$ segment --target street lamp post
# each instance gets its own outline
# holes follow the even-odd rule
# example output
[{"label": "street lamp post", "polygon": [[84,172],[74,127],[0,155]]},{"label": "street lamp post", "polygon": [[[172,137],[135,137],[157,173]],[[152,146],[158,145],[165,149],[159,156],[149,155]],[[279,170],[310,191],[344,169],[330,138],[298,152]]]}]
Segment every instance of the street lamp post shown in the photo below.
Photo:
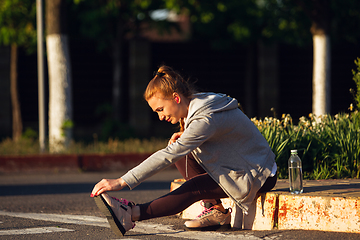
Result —
[{"label": "street lamp post", "polygon": [[37,16],[37,48],[38,60],[37,58],[38,66],[38,97],[39,119],[39,137],[40,151],[43,152],[45,151],[45,107],[44,94],[45,96],[44,89],[44,55],[43,32],[43,0],[36,0]]}]

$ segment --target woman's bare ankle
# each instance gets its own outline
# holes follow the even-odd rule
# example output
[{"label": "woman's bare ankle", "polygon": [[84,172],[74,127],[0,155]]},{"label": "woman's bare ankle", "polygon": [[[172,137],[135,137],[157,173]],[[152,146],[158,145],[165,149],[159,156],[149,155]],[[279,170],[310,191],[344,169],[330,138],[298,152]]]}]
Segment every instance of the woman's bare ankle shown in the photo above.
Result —
[{"label": "woman's bare ankle", "polygon": [[136,205],[132,207],[132,215],[131,217],[133,222],[138,221],[140,218],[140,207]]}]

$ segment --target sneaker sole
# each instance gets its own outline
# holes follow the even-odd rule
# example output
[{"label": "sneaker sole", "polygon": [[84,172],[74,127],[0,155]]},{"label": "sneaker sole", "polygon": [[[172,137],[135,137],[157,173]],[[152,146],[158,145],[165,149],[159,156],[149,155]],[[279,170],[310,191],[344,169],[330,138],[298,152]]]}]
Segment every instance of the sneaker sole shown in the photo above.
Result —
[{"label": "sneaker sole", "polygon": [[231,228],[231,225],[229,224],[226,224],[222,225],[215,225],[204,227],[191,228],[184,226],[185,229],[189,231],[218,231],[227,230]]},{"label": "sneaker sole", "polygon": [[106,217],[110,225],[110,227],[114,233],[120,236],[124,236],[126,232],[125,228],[122,225],[119,221],[109,205],[107,203],[105,199],[100,195],[100,196],[93,197],[97,206],[102,212]]}]

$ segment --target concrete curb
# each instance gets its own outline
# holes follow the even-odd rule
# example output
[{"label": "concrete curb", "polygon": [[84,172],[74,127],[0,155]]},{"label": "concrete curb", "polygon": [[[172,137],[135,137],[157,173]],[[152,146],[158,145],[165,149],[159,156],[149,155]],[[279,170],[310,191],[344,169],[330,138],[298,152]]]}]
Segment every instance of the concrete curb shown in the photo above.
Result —
[{"label": "concrete curb", "polygon": [[[336,187],[345,180],[334,181],[332,185],[329,185],[329,181],[305,181],[309,187],[333,186],[335,187],[327,187],[325,191],[320,189],[316,191],[306,194],[294,195],[284,190],[284,186],[287,186],[287,180],[282,180],[278,181],[277,188],[273,191],[259,195],[250,208],[248,215],[244,215],[240,209],[229,198],[221,199],[225,208],[232,207],[232,218],[231,223],[232,227],[243,229],[262,230],[271,230],[275,228],[282,230],[296,229],[328,231],[343,232],[360,233],[360,189],[353,190],[354,185],[356,188],[360,183],[360,179],[353,179],[346,182],[353,182],[352,186],[344,185],[344,189]],[[199,215],[204,209],[200,201],[195,203],[181,213],[181,217],[185,219],[192,219]],[[175,180],[171,185],[170,191],[174,190],[184,182],[180,180]]]},{"label": "concrete curb", "polygon": [[294,229],[315,230],[360,233],[360,198],[334,197],[290,195],[279,195],[279,202],[278,207],[279,211],[278,216],[278,229]]},{"label": "concrete curb", "polygon": [[55,155],[49,154],[28,156],[0,156],[0,173],[30,172],[55,172],[82,171],[114,171],[127,169],[135,166],[150,156],[152,154],[146,153],[135,154],[127,153],[125,154],[67,154]]}]

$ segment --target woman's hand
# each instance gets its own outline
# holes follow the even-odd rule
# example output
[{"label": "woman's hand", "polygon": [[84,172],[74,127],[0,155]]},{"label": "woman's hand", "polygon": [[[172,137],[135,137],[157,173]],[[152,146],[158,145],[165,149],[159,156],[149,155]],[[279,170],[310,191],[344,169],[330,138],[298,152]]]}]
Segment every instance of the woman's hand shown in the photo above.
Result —
[{"label": "woman's hand", "polygon": [[183,133],[184,132],[177,132],[173,134],[168,143],[168,145],[169,145],[175,142]]},{"label": "woman's hand", "polygon": [[119,179],[103,179],[95,185],[90,196],[93,197],[97,196],[105,192],[110,191],[117,191],[122,189],[126,186],[127,186],[126,182],[121,178],[117,178]]}]

